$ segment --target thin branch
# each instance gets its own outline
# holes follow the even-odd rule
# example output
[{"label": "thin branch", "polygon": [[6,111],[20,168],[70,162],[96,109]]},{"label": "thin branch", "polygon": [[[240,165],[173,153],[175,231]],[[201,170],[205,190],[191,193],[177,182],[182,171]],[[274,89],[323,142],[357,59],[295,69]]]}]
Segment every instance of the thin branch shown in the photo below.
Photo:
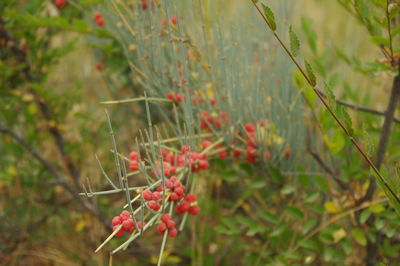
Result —
[{"label": "thin branch", "polygon": [[399,204],[400,202],[400,198],[393,190],[386,180],[372,161],[364,151],[349,131],[344,124],[335,113],[324,97],[321,94],[314,84],[310,79],[303,68],[299,64],[293,55],[286,46],[283,42],[279,36],[276,31],[274,31],[268,22],[267,18],[264,15],[259,7],[254,0],[250,0],[253,4],[264,21],[267,24],[273,35],[290,58],[312,89],[333,119],[335,120],[337,124],[346,135],[353,145],[358,151],[363,158],[373,170],[377,176],[381,181],[387,190]]},{"label": "thin branch", "polygon": [[54,180],[50,183],[54,184],[58,184],[65,188],[83,208],[91,213],[96,216],[100,218],[99,212],[88,202],[82,199],[71,185],[66,182],[52,164],[44,158],[28,143],[24,139],[11,129],[2,123],[0,121],[0,132],[9,135],[15,140],[26,150],[40,163],[49,171],[52,176],[53,174]]},{"label": "thin branch", "polygon": [[347,190],[352,193],[350,194],[353,195],[354,195],[354,193],[351,187],[340,179],[334,170],[330,168],[316,152],[312,150],[307,151],[310,153],[310,154],[319,165],[330,175],[331,175],[334,180],[343,190]]},{"label": "thin branch", "polygon": [[[376,110],[371,108],[366,107],[354,104],[338,99],[336,99],[336,102],[344,106],[348,107],[357,111],[359,111],[372,114],[383,116],[385,116],[385,112]],[[319,92],[322,96],[326,98],[326,94],[322,91],[318,89]],[[394,122],[399,123],[400,123],[400,119],[394,117],[393,120]]]}]

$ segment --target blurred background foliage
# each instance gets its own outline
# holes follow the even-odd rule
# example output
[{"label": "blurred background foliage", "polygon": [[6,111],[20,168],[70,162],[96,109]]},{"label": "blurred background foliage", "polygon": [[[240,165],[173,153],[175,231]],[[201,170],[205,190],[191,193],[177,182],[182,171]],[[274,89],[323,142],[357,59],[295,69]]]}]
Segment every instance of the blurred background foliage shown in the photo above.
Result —
[{"label": "blurred background foliage", "polygon": [[[203,3],[206,36],[210,38],[209,63],[215,72],[214,78],[200,65],[192,67],[198,75],[188,75],[191,66],[184,70],[193,88],[185,89],[169,78],[174,72],[170,50],[149,49],[147,34],[162,30],[163,16],[154,12],[152,25],[148,22],[150,10],[143,11],[139,1],[126,1],[127,6],[136,12],[129,22],[139,34],[132,37],[110,1],[66,1],[65,7],[57,7],[53,1],[37,0],[26,1],[6,0],[0,3],[0,141],[0,261],[5,264],[20,265],[104,265],[108,263],[107,248],[96,254],[92,253],[109,233],[111,217],[120,212],[125,199],[122,195],[85,199],[76,196],[88,178],[93,191],[109,189],[103,178],[95,154],[108,174],[114,174],[112,157],[102,101],[129,99],[142,96],[144,92],[162,98],[171,90],[182,92],[189,99],[195,91],[208,90],[203,97],[230,95],[237,103],[231,106],[217,100],[217,107],[229,111],[240,125],[266,118],[276,121],[293,154],[289,161],[277,160],[267,174],[262,164],[254,165],[229,159],[213,159],[211,170],[198,175],[196,189],[203,214],[189,222],[182,234],[168,244],[165,255],[165,265],[320,265],[362,265],[368,253],[375,253],[373,263],[399,264],[399,219],[379,189],[370,200],[359,203],[369,184],[369,170],[327,114],[309,93],[306,85],[267,31],[249,3],[242,1],[171,1],[165,8],[172,14],[178,13],[178,33],[187,32],[201,53],[206,53],[198,4]],[[292,0],[288,1],[270,1],[278,22],[281,35],[292,24],[302,43],[301,54],[311,62],[316,73],[330,84],[338,99],[382,111],[386,108],[395,72],[388,64],[376,44],[380,39],[372,39],[364,25],[338,1]],[[139,130],[146,127],[145,107],[142,103],[107,105],[123,155],[135,149]],[[114,257],[115,265],[143,265],[156,263],[161,239],[155,232],[150,232],[126,252]],[[383,122],[382,116],[350,110],[357,138],[363,137],[363,130],[369,133],[372,142],[377,146]],[[389,175],[394,175],[399,165],[399,123],[394,123],[384,161]],[[152,106],[152,120],[170,133],[178,135],[171,108]],[[237,104],[238,98],[246,96],[255,99],[261,94],[260,100],[273,95],[272,110],[252,110],[252,104]],[[257,84],[251,76],[251,63],[245,59],[258,54],[269,68]],[[206,104],[193,111],[189,100],[180,106],[180,120],[187,122],[187,117],[194,121],[200,111],[212,112],[214,107]],[[285,100],[283,106],[293,104],[293,121],[270,111],[281,110],[276,98]],[[219,90],[206,85],[222,74],[223,65],[229,76]],[[383,16],[378,6],[387,1],[364,0],[373,16]],[[153,72],[144,58],[151,53],[155,53],[157,66]],[[96,11],[104,15],[105,27],[98,27],[92,17]],[[132,63],[152,79],[148,81],[138,78]],[[295,87],[302,88],[313,109],[306,106]],[[399,51],[399,29],[393,37],[396,55]],[[228,51],[227,59],[220,60],[221,51]],[[266,44],[266,50],[256,48],[260,42]],[[272,86],[262,91],[264,81]],[[191,132],[200,132],[195,122]],[[394,24],[399,22],[397,6]],[[140,184],[142,179],[131,181]],[[109,243],[115,247],[118,241]]]}]

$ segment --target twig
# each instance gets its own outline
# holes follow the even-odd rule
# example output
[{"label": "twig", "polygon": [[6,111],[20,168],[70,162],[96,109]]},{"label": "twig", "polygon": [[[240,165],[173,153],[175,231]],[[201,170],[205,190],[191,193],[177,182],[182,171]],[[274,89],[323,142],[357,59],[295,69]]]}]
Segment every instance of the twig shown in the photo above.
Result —
[{"label": "twig", "polygon": [[334,180],[343,190],[347,190],[352,193],[350,194],[353,195],[354,195],[354,193],[351,187],[340,179],[337,175],[335,171],[330,168],[315,151],[310,150],[308,151],[310,154],[315,160],[327,173],[331,175]]},{"label": "twig", "polygon": [[[348,107],[357,111],[359,111],[372,114],[383,116],[385,116],[385,112],[380,111],[370,108],[354,104],[338,99],[336,99],[336,102],[344,106]],[[326,98],[326,94],[322,91],[318,89],[319,93],[324,97]],[[393,121],[397,123],[400,123],[400,119],[396,118],[393,118]]]},{"label": "twig", "polygon": [[304,69],[300,66],[298,62],[281,39],[275,30],[271,26],[266,18],[254,0],[250,0],[253,4],[264,21],[272,32],[273,35],[290,58],[312,89],[333,119],[334,119],[337,124],[346,135],[353,145],[358,151],[363,158],[372,169],[388,191],[399,204],[400,202],[400,198],[393,190],[386,180],[381,174],[379,170],[368,156],[363,150],[359,144],[352,135],[349,130],[336,114],[326,100],[320,93],[319,91],[306,73]]},{"label": "twig", "polygon": [[9,135],[15,140],[26,150],[40,163],[48,170],[51,175],[53,175],[54,179],[51,183],[54,184],[58,184],[65,188],[83,208],[91,213],[97,217],[103,222],[103,216],[102,218],[96,208],[88,202],[82,199],[71,185],[66,182],[52,164],[44,158],[28,143],[24,139],[11,129],[2,123],[0,121],[0,132]]}]

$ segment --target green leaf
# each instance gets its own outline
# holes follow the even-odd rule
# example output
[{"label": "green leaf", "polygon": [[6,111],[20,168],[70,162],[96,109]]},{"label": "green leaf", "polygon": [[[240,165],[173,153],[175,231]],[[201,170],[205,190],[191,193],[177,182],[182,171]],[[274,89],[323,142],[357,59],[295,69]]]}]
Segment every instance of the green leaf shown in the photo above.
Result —
[{"label": "green leaf", "polygon": [[314,88],[316,86],[317,82],[316,77],[310,64],[306,61],[305,62],[306,70],[309,81],[310,81],[310,86],[311,84]]},{"label": "green leaf", "polygon": [[286,209],[286,210],[288,213],[289,214],[296,219],[300,220],[304,218],[304,213],[299,209],[291,206],[287,206]]},{"label": "green leaf", "polygon": [[317,36],[315,32],[312,27],[312,20],[306,17],[302,17],[301,20],[301,24],[302,30],[304,33],[306,37],[308,44],[308,45],[315,56],[317,53],[317,46],[316,42],[317,40]]},{"label": "green leaf", "polygon": [[271,29],[271,30],[276,31],[277,27],[276,25],[275,18],[274,14],[270,8],[264,4],[262,4],[262,5],[264,12],[266,18]]},{"label": "green leaf", "polygon": [[320,251],[321,249],[321,243],[318,241],[314,239],[306,239],[308,240],[303,240],[299,242],[299,244],[301,247],[313,250]]},{"label": "green leaf", "polygon": [[279,219],[274,215],[266,211],[261,211],[257,213],[261,218],[269,222],[274,224],[278,223]]},{"label": "green leaf", "polygon": [[318,220],[315,218],[309,218],[305,223],[303,226],[303,227],[302,231],[303,235],[307,234],[317,223]]},{"label": "green leaf", "polygon": [[282,188],[280,192],[281,192],[282,195],[287,195],[295,192],[296,191],[296,187],[291,185],[287,185],[289,184],[286,185]]},{"label": "green leaf", "polygon": [[292,54],[296,57],[298,54],[300,47],[300,42],[295,32],[293,30],[291,25],[289,28],[290,44],[290,46]]},{"label": "green leaf", "polygon": [[372,138],[369,134],[365,128],[362,130],[364,142],[366,143],[367,150],[366,151],[367,155],[371,157],[375,152],[375,146]]},{"label": "green leaf", "polygon": [[367,240],[364,232],[359,228],[356,228],[352,230],[352,234],[354,238],[360,245],[365,246],[367,244]]},{"label": "green leaf", "polygon": [[360,223],[363,224],[367,221],[371,214],[372,213],[368,210],[364,210],[364,212],[363,210],[360,216]]},{"label": "green leaf", "polygon": [[342,119],[345,125],[345,127],[349,135],[352,136],[354,135],[354,131],[352,125],[352,120],[346,109],[342,106],[341,105],[337,105],[337,108],[336,108],[338,116]]}]

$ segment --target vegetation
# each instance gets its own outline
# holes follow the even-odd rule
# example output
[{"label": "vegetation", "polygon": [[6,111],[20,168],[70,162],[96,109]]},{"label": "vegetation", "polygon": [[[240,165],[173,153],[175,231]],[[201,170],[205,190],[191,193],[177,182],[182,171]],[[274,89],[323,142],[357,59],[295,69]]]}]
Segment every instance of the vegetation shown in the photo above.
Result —
[{"label": "vegetation", "polygon": [[143,0],[137,1],[111,1],[33,0],[28,2],[7,0],[0,4],[0,102],[0,146],[4,152],[0,159],[1,221],[0,262],[12,265],[40,264],[147,265],[395,265],[399,263],[400,166],[399,162],[400,34],[400,4],[399,0],[301,1],[295,5],[282,1]]}]

